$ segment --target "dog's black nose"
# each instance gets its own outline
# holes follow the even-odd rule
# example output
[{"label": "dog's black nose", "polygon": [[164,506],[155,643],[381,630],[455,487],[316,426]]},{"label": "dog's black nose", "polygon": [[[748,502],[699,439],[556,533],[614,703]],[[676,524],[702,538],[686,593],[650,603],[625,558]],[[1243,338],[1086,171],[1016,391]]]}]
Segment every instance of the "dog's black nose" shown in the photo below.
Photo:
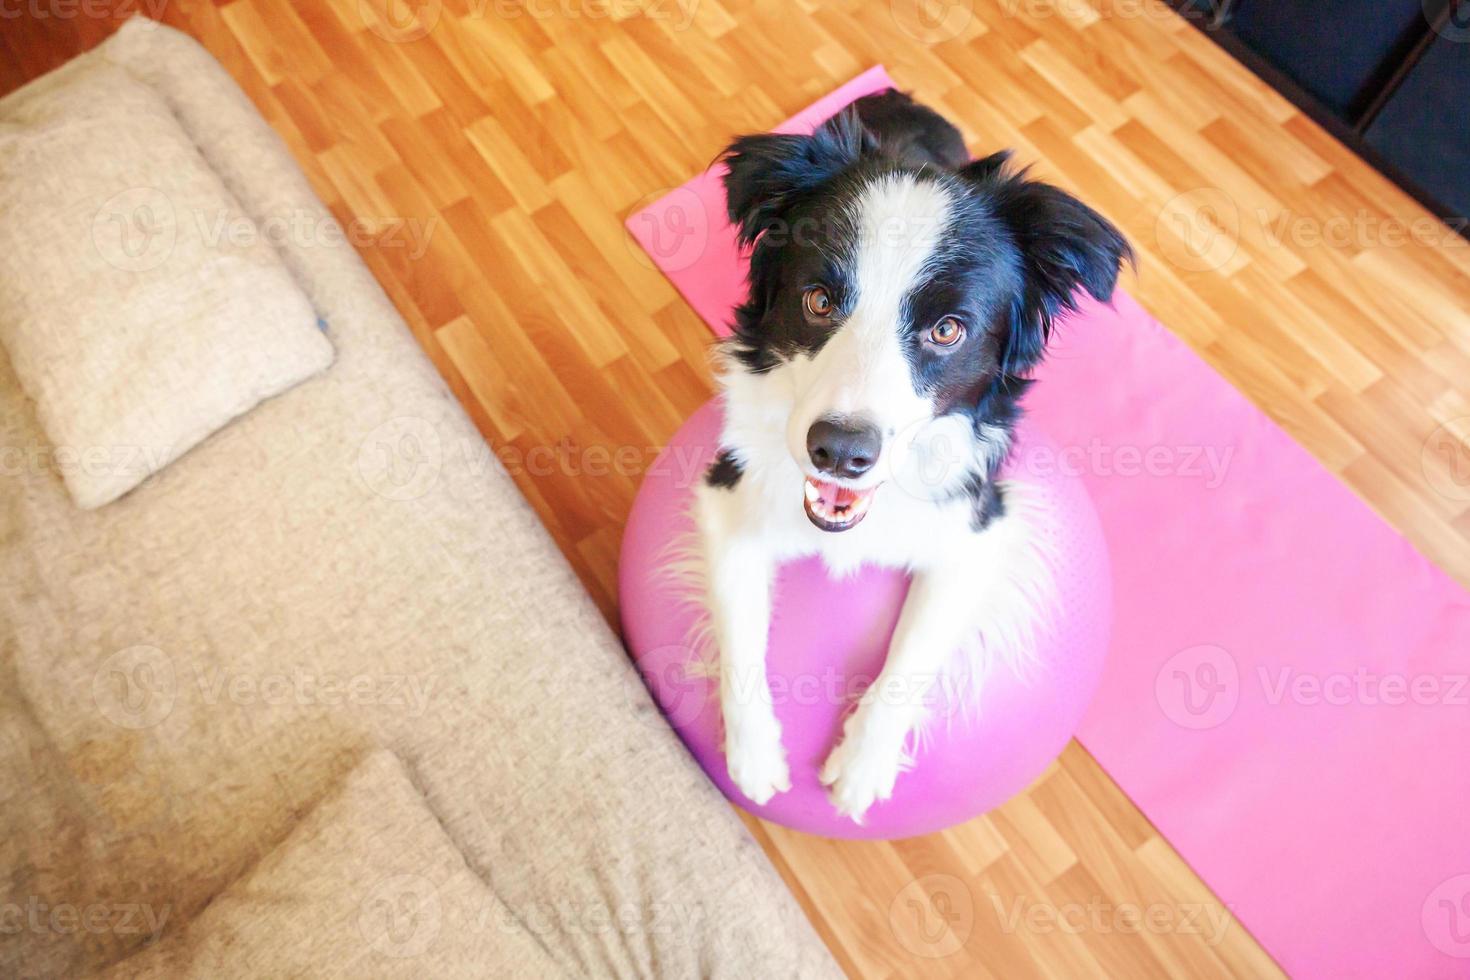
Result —
[{"label": "dog's black nose", "polygon": [[882,435],[876,426],[856,419],[827,417],[820,419],[809,428],[806,442],[809,455],[816,468],[823,473],[846,478],[856,478],[870,470],[877,460],[882,446]]}]

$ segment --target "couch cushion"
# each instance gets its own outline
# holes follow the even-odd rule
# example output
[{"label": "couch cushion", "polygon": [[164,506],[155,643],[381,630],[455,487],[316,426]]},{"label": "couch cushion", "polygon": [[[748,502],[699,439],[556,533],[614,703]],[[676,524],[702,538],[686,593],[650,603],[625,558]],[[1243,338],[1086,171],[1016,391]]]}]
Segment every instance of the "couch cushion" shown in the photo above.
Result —
[{"label": "couch cushion", "polygon": [[187,928],[159,945],[127,959],[107,974],[117,978],[254,976],[373,977],[551,977],[561,972],[530,936],[508,924],[515,921],[498,897],[468,868],[410,780],[396,755],[376,750],[348,775],[339,791],[310,813],[283,843],[209,905]]},{"label": "couch cushion", "polygon": [[87,509],[111,502],[239,415],[329,365],[333,354],[310,303],[281,262],[264,231],[247,217],[156,93],[120,68],[95,60],[61,84],[8,102],[0,116],[0,336],[51,444],[47,463],[60,474],[77,505]]}]

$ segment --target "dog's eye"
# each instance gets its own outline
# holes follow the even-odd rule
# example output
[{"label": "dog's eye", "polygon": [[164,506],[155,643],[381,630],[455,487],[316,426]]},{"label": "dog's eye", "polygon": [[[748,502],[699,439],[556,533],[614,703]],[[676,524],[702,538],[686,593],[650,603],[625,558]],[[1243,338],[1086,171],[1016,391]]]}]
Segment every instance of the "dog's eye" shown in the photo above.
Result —
[{"label": "dog's eye", "polygon": [[937,346],[948,347],[955,345],[964,335],[964,327],[955,317],[947,317],[942,319],[929,330],[929,340]]},{"label": "dog's eye", "polygon": [[831,297],[826,289],[820,286],[812,286],[807,289],[803,296],[803,303],[805,311],[809,317],[819,320],[824,320],[830,317],[833,311],[833,305]]}]

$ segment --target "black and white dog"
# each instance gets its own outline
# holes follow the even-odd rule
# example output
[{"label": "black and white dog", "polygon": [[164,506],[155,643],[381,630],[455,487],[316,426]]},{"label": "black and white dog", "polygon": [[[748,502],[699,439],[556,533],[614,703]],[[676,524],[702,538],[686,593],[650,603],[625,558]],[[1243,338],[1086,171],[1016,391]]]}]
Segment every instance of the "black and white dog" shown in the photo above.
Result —
[{"label": "black and white dog", "polygon": [[1029,502],[1023,481],[997,482],[1032,369],[1042,357],[1054,321],[1081,290],[1106,301],[1131,250],[1117,228],[1072,196],[1007,166],[1007,152],[970,162],[959,132],[939,115],[893,90],[861,100],[808,135],[751,135],[737,139],[724,154],[729,215],[751,256],[748,300],[737,310],[734,335],[720,350],[725,420],[720,454],[696,493],[699,552],[719,667],[728,772],[743,794],[758,804],[791,787],[765,666],[775,567],[792,558],[815,554],[838,576],[867,563],[909,570],[913,581],[882,671],[859,701],[819,774],[837,811],[859,822],[874,803],[888,798],[938,688],[960,650],[979,654],[972,666],[1026,660],[1038,610],[1047,600],[1046,507]]}]

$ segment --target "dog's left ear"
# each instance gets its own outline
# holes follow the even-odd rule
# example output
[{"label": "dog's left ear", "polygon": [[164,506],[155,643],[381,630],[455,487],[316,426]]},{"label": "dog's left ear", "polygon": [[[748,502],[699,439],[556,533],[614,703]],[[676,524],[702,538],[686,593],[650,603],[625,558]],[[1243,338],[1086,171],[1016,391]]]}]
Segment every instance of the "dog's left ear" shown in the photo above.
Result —
[{"label": "dog's left ear", "polygon": [[1013,233],[1022,255],[1023,292],[1010,315],[1010,331],[1002,366],[1009,375],[1024,375],[1041,361],[1055,321],[1063,312],[1076,310],[1081,290],[1104,302],[1110,300],[1123,262],[1134,262],[1133,251],[1117,227],[1077,198],[1050,184],[1027,179],[1025,171],[1010,171],[1007,166],[1009,154],[1004,152],[973,162],[958,172],[986,195],[998,216]]},{"label": "dog's left ear", "polygon": [[844,110],[826,121],[810,135],[760,134],[740,137],[726,149],[721,158],[728,168],[724,178],[729,218],[736,227],[741,246],[750,246],[803,194],[824,184],[877,145],[853,109]]}]

